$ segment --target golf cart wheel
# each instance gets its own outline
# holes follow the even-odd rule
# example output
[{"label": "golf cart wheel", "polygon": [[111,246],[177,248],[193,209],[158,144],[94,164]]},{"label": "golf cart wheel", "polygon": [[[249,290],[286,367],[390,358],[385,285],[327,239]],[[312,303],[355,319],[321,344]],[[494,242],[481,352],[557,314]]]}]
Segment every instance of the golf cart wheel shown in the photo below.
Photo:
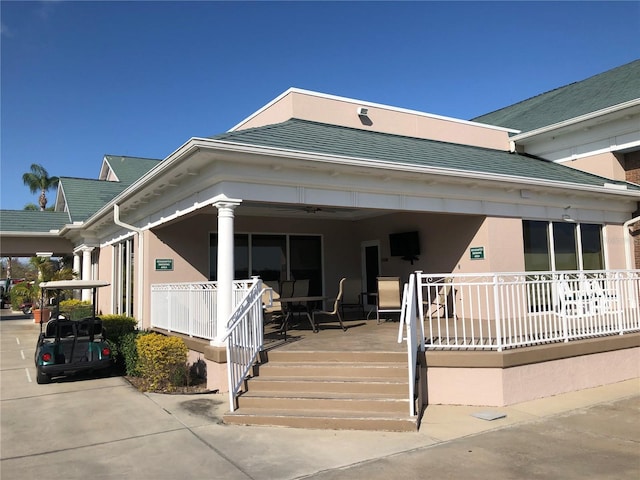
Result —
[{"label": "golf cart wheel", "polygon": [[37,367],[37,377],[36,375],[37,384],[46,384],[50,383],[51,379],[50,375],[49,375],[45,373],[41,370],[41,367]]}]

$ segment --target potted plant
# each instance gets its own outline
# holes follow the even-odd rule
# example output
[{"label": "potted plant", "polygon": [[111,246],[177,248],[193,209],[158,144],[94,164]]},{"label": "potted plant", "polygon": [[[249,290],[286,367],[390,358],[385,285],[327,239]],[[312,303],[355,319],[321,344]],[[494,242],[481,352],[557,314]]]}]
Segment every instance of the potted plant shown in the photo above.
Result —
[{"label": "potted plant", "polygon": [[41,282],[56,280],[65,280],[74,278],[74,273],[70,268],[61,266],[47,257],[32,257],[29,262],[38,270],[38,279],[32,284],[32,291],[33,307],[32,311],[34,319],[34,323],[45,323],[49,320],[51,313],[51,309],[47,307],[50,305],[51,299],[39,286]]}]

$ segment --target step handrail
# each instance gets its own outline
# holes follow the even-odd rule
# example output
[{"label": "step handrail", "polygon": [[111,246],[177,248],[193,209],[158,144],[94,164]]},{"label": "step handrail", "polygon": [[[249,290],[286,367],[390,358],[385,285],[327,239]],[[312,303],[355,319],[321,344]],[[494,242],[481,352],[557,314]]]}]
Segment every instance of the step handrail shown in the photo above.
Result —
[{"label": "step handrail", "polygon": [[[400,323],[398,335],[398,343],[402,343],[406,339],[407,347],[408,381],[409,415],[413,417],[417,416],[415,397],[415,392],[417,369],[418,346],[417,323],[416,281],[415,274],[410,274],[408,283],[404,283]],[[403,338],[403,331],[406,327],[406,337]]]},{"label": "step handrail", "polygon": [[232,412],[236,409],[236,400],[263,346],[264,340],[262,295],[263,285],[261,279],[257,279],[245,297],[232,314],[227,325],[227,331],[221,340],[226,341],[227,365],[230,408]]}]

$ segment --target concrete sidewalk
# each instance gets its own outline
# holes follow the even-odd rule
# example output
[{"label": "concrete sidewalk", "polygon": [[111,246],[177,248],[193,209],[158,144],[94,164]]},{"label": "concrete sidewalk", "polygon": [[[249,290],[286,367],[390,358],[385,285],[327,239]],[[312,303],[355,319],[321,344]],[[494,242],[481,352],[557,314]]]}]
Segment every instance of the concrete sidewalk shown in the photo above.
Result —
[{"label": "concrete sidewalk", "polygon": [[[419,433],[306,430],[274,427],[248,427],[224,425],[221,420],[228,407],[228,396],[219,394],[181,395],[141,394],[120,377],[71,379],[46,385],[36,385],[33,355],[38,327],[27,320],[4,320],[0,323],[1,397],[1,479],[22,479],[61,477],[68,479],[104,478],[161,479],[242,479],[269,480],[310,478],[321,479],[401,478],[504,479],[601,479],[640,479],[640,379],[500,408],[428,406]],[[503,413],[506,417],[488,422],[471,415],[480,412]]]}]

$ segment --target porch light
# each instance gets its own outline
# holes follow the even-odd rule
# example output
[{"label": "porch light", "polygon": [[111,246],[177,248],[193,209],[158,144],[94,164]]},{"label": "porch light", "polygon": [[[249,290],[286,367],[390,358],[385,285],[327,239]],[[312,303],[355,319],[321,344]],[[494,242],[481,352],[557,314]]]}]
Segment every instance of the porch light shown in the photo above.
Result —
[{"label": "porch light", "polygon": [[563,221],[571,223],[575,223],[577,221],[571,217],[571,216],[567,214],[563,214],[562,217]]}]

